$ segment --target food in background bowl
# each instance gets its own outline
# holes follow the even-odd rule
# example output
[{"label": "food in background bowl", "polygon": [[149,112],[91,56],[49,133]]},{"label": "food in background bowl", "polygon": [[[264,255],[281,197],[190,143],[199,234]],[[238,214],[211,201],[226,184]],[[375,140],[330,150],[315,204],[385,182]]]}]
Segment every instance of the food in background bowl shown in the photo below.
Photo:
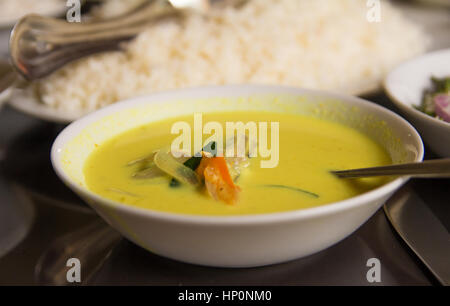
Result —
[{"label": "food in background bowl", "polygon": [[[432,52],[406,62],[402,64],[388,74],[384,82],[384,87],[385,91],[392,101],[406,117],[420,132],[425,142],[433,152],[441,156],[446,157],[450,157],[450,123],[427,114],[417,109],[417,105],[421,105],[425,92],[433,87],[432,78],[444,79],[450,75],[450,48]],[[446,99],[438,101],[442,107],[442,111],[441,115],[445,116],[444,110],[447,113]]]},{"label": "food in background bowl", "polygon": [[[52,149],[52,162],[56,172],[65,183],[85,200],[112,226],[129,239],[153,253],[190,263],[227,267],[247,267],[277,263],[309,255],[329,247],[349,235],[366,221],[386,200],[391,194],[407,181],[406,177],[395,178],[375,188],[336,196],[336,182],[327,186],[325,179],[335,180],[319,173],[329,167],[338,168],[360,164],[395,163],[419,161],[423,158],[423,147],[419,136],[412,126],[399,116],[381,107],[357,98],[315,91],[269,86],[226,86],[189,89],[144,96],[113,105],[86,116],[70,125],[57,137]],[[248,206],[244,196],[249,188],[243,181],[250,182],[251,172],[243,173],[241,188],[242,201],[234,204],[204,198],[181,189],[177,190],[180,199],[194,200],[185,211],[167,212],[163,202],[170,195],[169,178],[148,197],[155,201],[146,208],[122,203],[91,191],[89,169],[90,159],[94,160],[97,151],[99,156],[117,139],[118,156],[105,154],[104,166],[118,162],[125,168],[143,153],[167,144],[167,129],[158,130],[173,119],[190,116],[194,113],[219,114],[217,120],[231,112],[244,121],[251,112],[264,112],[268,116],[260,119],[280,118],[280,129],[295,131],[309,137],[315,133],[318,141],[302,139],[301,134],[292,137],[313,147],[304,149],[312,154],[283,157],[289,150],[290,141],[281,139],[280,163],[291,163],[283,169],[305,169],[305,176],[290,173],[292,181],[281,175],[261,176],[257,184],[284,184],[297,187],[329,198],[324,200],[325,205],[310,205],[302,210],[304,191],[288,195],[275,187],[271,192],[285,195],[272,197],[273,201],[261,202],[264,207],[276,207],[271,211],[258,211],[260,202],[254,202],[255,209],[247,208],[249,212],[261,212],[243,215],[199,214],[191,210],[196,204],[223,210]],[[128,154],[123,151],[125,136],[144,126],[151,127],[152,139],[145,132],[143,141],[148,140],[148,149],[130,144]],[[121,172],[117,174],[104,170],[104,178],[96,177],[101,180],[110,176],[121,177],[126,185],[130,178],[121,173],[132,175],[138,169],[119,170],[111,165],[108,170]],[[331,150],[338,153],[341,144],[344,151],[336,154],[336,164],[332,164],[333,156],[326,160],[314,152]],[[297,202],[277,213],[275,208],[287,200]],[[326,183],[318,190],[316,179]],[[362,147],[347,144],[352,139]],[[301,162],[301,158],[310,159],[310,163]],[[344,156],[351,155],[355,163]],[[284,115],[293,119],[283,120]],[[342,181],[351,185],[352,181]],[[315,131],[308,131],[308,126]]]},{"label": "food in background bowl", "polygon": [[420,106],[414,106],[419,110],[429,115],[445,121],[450,123],[450,77],[439,78],[433,77],[431,79],[432,83],[432,87],[426,90],[422,99],[422,102]]}]

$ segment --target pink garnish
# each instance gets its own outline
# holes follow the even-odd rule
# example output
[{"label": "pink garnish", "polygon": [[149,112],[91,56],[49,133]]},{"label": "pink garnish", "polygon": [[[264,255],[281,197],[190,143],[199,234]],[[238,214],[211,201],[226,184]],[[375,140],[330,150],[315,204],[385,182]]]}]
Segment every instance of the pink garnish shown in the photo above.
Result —
[{"label": "pink garnish", "polygon": [[441,118],[446,122],[450,122],[450,95],[444,94],[439,94],[434,97],[435,109],[436,115]]}]

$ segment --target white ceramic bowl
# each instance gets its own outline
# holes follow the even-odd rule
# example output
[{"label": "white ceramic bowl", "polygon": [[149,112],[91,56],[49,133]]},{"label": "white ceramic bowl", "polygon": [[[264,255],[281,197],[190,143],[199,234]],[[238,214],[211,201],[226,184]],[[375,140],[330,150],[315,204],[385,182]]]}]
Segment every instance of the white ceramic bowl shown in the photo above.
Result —
[{"label": "white ceramic bowl", "polygon": [[421,161],[423,157],[423,146],[419,135],[411,125],[393,112],[374,104],[355,97],[292,88],[264,86],[225,86],[197,88],[173,91],[135,98],[115,104],[93,113],[69,125],[56,139],[51,152],[52,163],[59,177],[88,203],[112,226],[133,242],[154,253],[177,260],[202,265],[226,267],[244,267],[259,266],[283,262],[309,255],[327,248],[351,234],[379,209],[391,194],[407,181],[407,177],[399,178],[370,192],[342,201],[314,208],[277,213],[240,216],[201,216],[167,213],[133,207],[112,201],[90,192],[86,186],[82,170],[85,161],[96,145],[124,131],[159,119],[197,112],[207,112],[223,110],[266,110],[313,115],[342,123],[362,130],[386,148],[395,162]]},{"label": "white ceramic bowl", "polygon": [[421,103],[423,93],[425,89],[430,87],[431,83],[430,79],[432,76],[441,77],[450,76],[450,49],[430,53],[404,63],[391,72],[386,78],[384,82],[384,87],[387,94],[393,102],[413,125],[419,130],[425,142],[436,153],[444,157],[450,157],[450,123],[445,122],[418,111],[413,106]]}]

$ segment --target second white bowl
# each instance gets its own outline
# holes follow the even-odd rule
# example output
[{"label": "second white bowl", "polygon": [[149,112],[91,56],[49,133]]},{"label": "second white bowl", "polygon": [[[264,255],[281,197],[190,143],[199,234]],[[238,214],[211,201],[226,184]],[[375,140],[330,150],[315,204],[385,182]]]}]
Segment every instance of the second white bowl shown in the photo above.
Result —
[{"label": "second white bowl", "polygon": [[420,106],[424,90],[431,86],[431,77],[446,77],[450,76],[450,49],[430,53],[407,62],[401,65],[390,73],[385,80],[384,87],[387,94],[395,105],[399,108],[406,117],[419,131],[423,137],[425,142],[434,152],[443,157],[450,157],[450,123],[445,122],[430,116],[414,108],[414,106]]}]

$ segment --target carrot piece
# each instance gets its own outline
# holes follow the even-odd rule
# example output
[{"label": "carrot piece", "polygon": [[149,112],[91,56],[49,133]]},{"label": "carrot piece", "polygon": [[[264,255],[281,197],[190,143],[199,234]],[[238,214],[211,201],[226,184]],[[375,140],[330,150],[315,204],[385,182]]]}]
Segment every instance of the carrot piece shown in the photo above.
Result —
[{"label": "carrot piece", "polygon": [[223,178],[220,169],[209,164],[204,171],[205,179],[205,185],[208,192],[210,196],[217,200],[223,201],[228,204],[233,204],[237,203],[239,196],[240,188],[234,185],[232,186],[227,183]]},{"label": "carrot piece", "polygon": [[222,177],[226,183],[230,186],[234,186],[234,183],[229,172],[227,163],[226,162],[224,158],[225,157],[215,157],[211,162],[211,164],[219,170]]},{"label": "carrot piece", "polygon": [[205,179],[205,184],[209,194],[215,199],[223,201],[229,204],[233,204],[237,202],[239,196],[240,188],[234,184],[228,168],[228,166],[224,157],[208,157],[204,156],[202,159],[200,164],[196,171],[199,176]]}]

